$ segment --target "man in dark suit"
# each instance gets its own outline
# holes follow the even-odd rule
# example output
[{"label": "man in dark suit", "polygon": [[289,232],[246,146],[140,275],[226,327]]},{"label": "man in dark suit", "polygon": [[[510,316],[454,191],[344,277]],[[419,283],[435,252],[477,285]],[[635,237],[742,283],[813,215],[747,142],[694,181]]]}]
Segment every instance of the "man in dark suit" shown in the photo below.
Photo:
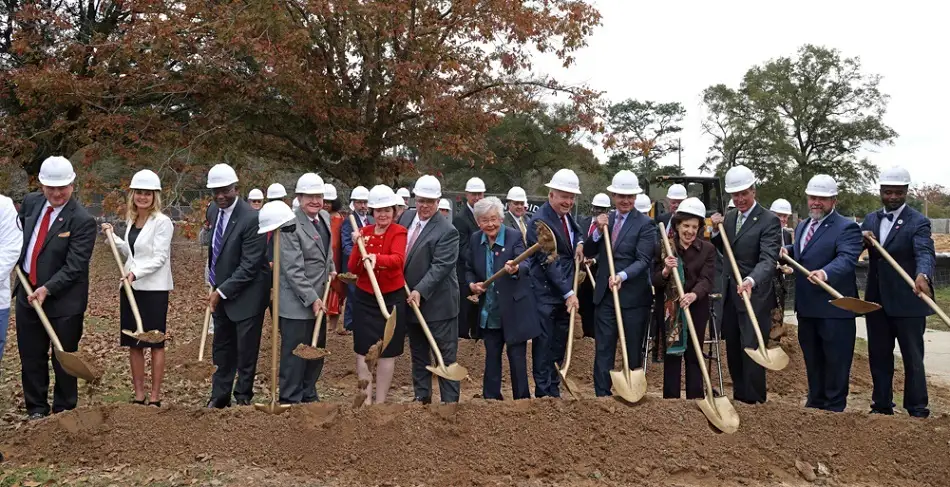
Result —
[{"label": "man in dark suit", "polygon": [[658,225],[661,221],[668,230],[668,236],[672,236],[672,231],[670,223],[674,214],[677,210],[679,206],[688,196],[686,188],[681,184],[676,183],[670,186],[667,192],[668,211],[662,214],[657,214],[655,217],[655,221]]},{"label": "man in dark suit", "polygon": [[865,300],[880,303],[883,309],[867,314],[868,348],[873,385],[871,413],[892,414],[894,406],[892,384],[894,369],[893,353],[895,339],[900,347],[905,373],[903,406],[911,416],[925,418],[929,416],[928,397],[924,364],[924,346],[923,337],[926,327],[926,319],[933,311],[917,296],[923,294],[933,296],[932,281],[935,270],[936,260],[930,220],[905,203],[911,176],[904,168],[892,167],[882,172],[879,184],[883,209],[866,216],[861,227],[866,238],[875,238],[909,276],[915,276],[915,289],[910,289],[898,273],[873,246],[869,245],[869,268]]},{"label": "man in dark suit", "polygon": [[578,307],[578,299],[573,292],[574,260],[583,258],[582,233],[570,213],[576,197],[580,193],[578,176],[570,169],[560,169],[546,185],[549,189],[548,200],[532,218],[528,225],[527,247],[537,243],[536,223],[541,220],[554,232],[557,248],[557,254],[554,262],[548,263],[548,256],[543,253],[536,253],[531,258],[531,276],[538,303],[539,318],[542,326],[542,333],[532,341],[532,371],[535,383],[535,397],[560,397],[560,377],[554,366],[563,360],[566,349],[570,310]]},{"label": "man in dark suit", "polygon": [[798,317],[798,337],[806,367],[808,385],[806,407],[842,412],[846,407],[856,331],[855,314],[831,305],[829,300],[834,298],[812,281],[824,281],[845,296],[857,297],[855,267],[863,246],[859,225],[835,212],[837,183],[831,176],[818,174],[809,181],[806,190],[810,216],[798,225],[796,243],[783,246],[782,255],[791,254],[796,261],[811,271],[809,275],[799,273],[796,277],[795,311]]},{"label": "man in dark suit", "polygon": [[[718,213],[710,217],[715,229],[723,222],[742,278],[739,282],[731,271],[731,265],[724,261],[723,267],[725,276],[722,334],[727,346],[727,362],[734,386],[734,398],[738,401],[748,403],[761,403],[766,401],[766,380],[765,369],[756,363],[744,352],[744,348],[758,349],[758,343],[752,327],[752,323],[740,293],[748,293],[763,337],[769,335],[771,310],[775,301],[772,279],[781,245],[780,225],[777,217],[756,202],[755,177],[749,169],[741,165],[730,168],[725,177],[725,191],[731,195],[736,209],[728,211],[725,217]],[[726,255],[721,235],[716,231],[711,240],[720,252]]]},{"label": "man in dark suit", "polygon": [[[772,314],[772,324],[769,338],[770,344],[777,346],[782,338],[787,332],[785,328],[784,317],[786,302],[787,290],[786,286],[790,275],[794,272],[792,268],[778,259],[776,271],[773,275],[773,286],[775,290],[776,302]],[[787,247],[795,242],[794,231],[787,226],[792,212],[792,208],[790,202],[780,197],[771,204],[770,209],[778,218],[781,226],[782,247]]]},{"label": "man in dark suit", "polygon": [[55,378],[52,413],[75,409],[78,400],[77,379],[64,371],[54,354],[50,355],[51,341],[30,302],[39,302],[66,352],[76,352],[82,335],[84,313],[87,307],[89,263],[96,239],[96,222],[78,202],[72,198],[75,175],[72,165],[66,158],[55,156],[46,159],[41,166],[39,177],[42,192],[27,194],[18,216],[24,233],[18,265],[28,277],[34,291],[30,294],[16,281],[16,303],[17,343],[21,361],[21,377],[28,418],[32,420],[48,416],[51,410],[47,397],[49,385],[48,365],[51,356]]},{"label": "man in dark suit", "polygon": [[[579,286],[578,297],[584,337],[595,338],[595,327],[596,307],[593,302],[594,296],[594,282],[598,269],[598,263],[596,258],[584,258],[593,275],[589,275]],[[579,219],[579,226],[585,238],[592,236],[596,227],[595,219],[598,215],[607,213],[611,205],[609,197],[604,193],[598,193],[593,197],[591,207],[591,216]]]},{"label": "man in dark suit", "polygon": [[259,351],[264,313],[269,297],[270,283],[266,281],[270,271],[266,255],[266,236],[258,233],[258,213],[238,197],[236,172],[227,164],[217,164],[209,171],[207,188],[212,189],[215,205],[209,208],[207,218],[213,223],[212,238],[208,258],[209,280],[214,288],[209,294],[209,302],[215,322],[212,355],[216,370],[213,375],[211,397],[207,407],[223,408],[231,405],[232,391],[237,405],[249,405],[253,395],[253,385]]},{"label": "man in dark suit", "polygon": [[466,204],[454,219],[453,224],[458,231],[459,241],[458,261],[456,270],[460,296],[459,303],[460,308],[458,318],[459,337],[477,339],[479,330],[477,326],[478,316],[478,306],[465,298],[470,294],[465,282],[465,275],[471,235],[478,231],[478,227],[474,217],[473,208],[475,203],[483,198],[486,189],[484,182],[480,178],[474,177],[467,181],[465,189],[466,197]]},{"label": "man in dark suit", "polygon": [[[435,176],[425,175],[417,180],[414,189],[416,209],[405,211],[398,223],[408,229],[404,274],[407,285],[411,291],[407,301],[418,306],[446,363],[456,362],[459,335],[458,324],[459,298],[456,266],[459,259],[458,231],[447,219],[438,212],[438,204],[441,197],[441,184]],[[432,374],[426,367],[432,364],[430,345],[415,314],[411,312],[406,321],[411,353],[414,400],[426,404],[431,403],[432,389]],[[458,403],[460,395],[460,382],[439,377],[440,396],[443,403]]]},{"label": "man in dark suit", "polygon": [[527,228],[526,226],[528,219],[526,215],[527,196],[524,189],[518,186],[513,186],[508,192],[506,197],[507,203],[507,210],[504,216],[504,224],[509,227],[518,229],[524,240],[525,236]]},{"label": "man in dark suit", "polygon": [[[358,228],[374,223],[374,219],[369,213],[368,204],[369,190],[363,186],[357,186],[351,191],[350,198],[353,213],[356,219]],[[354,250],[354,244],[352,237],[353,230],[349,218],[345,218],[341,225],[341,247],[342,251],[341,272],[348,273],[348,261],[351,254]],[[356,288],[355,284],[347,284],[347,296],[344,313],[344,328],[352,331],[353,319],[352,309]],[[359,252],[358,247],[355,251]]]},{"label": "man in dark suit", "polygon": [[[597,227],[591,236],[587,237],[583,248],[585,257],[597,257],[601,263],[596,278],[596,287],[593,301],[596,306],[594,381],[595,394],[599,397],[611,395],[611,380],[609,374],[614,365],[618,336],[618,323],[611,289],[617,289],[625,335],[629,363],[631,368],[640,368],[642,363],[643,342],[650,317],[652,296],[649,275],[653,261],[656,238],[656,227],[649,217],[634,209],[636,195],[642,192],[636,176],[628,170],[621,170],[613,178],[612,183],[607,189],[611,194],[616,210],[609,215],[603,213],[596,218]],[[616,274],[610,275],[607,252],[606,241],[603,237],[602,231],[609,231]]]}]

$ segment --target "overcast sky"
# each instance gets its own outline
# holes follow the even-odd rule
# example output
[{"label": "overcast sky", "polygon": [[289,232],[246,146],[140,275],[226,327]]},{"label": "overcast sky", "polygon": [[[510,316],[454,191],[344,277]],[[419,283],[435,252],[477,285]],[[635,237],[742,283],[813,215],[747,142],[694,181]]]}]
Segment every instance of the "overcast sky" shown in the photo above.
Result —
[{"label": "overcast sky", "polygon": [[[682,102],[688,112],[682,135],[684,168],[688,174],[697,174],[710,143],[701,133],[702,112],[701,91],[712,84],[723,83],[736,88],[749,67],[777,57],[794,55],[799,46],[808,43],[839,49],[845,57],[860,56],[863,72],[883,75],[880,88],[891,97],[884,121],[900,134],[894,145],[878,148],[867,154],[881,169],[898,163],[908,168],[915,183],[931,182],[950,187],[950,162],[944,144],[950,143],[950,92],[947,62],[950,45],[950,30],[946,27],[947,7],[937,2],[906,1],[894,2],[862,2],[847,0],[801,0],[794,2],[774,2],[737,0],[648,2],[629,0],[593,0],[603,17],[602,24],[589,40],[589,46],[577,54],[577,63],[565,71],[550,59],[542,59],[536,67],[567,83],[586,83],[616,102],[630,97],[645,100]],[[664,162],[675,163],[675,156]]]}]

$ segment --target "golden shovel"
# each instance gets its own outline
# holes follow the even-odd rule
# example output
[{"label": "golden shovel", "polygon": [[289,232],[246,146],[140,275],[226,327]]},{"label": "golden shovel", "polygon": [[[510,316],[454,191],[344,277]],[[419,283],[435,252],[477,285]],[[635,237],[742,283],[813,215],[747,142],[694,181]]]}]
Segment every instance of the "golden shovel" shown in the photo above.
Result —
[{"label": "golden shovel", "polygon": [[[711,424],[724,433],[733,433],[737,431],[740,422],[738,414],[727,397],[723,396],[715,396],[705,359],[703,355],[701,346],[689,307],[683,308],[686,319],[692,345],[703,377],[705,389],[705,398],[696,401],[699,407]],[[667,234],[664,223],[660,222],[659,228],[667,255],[674,256]],[[674,278],[679,298],[684,297],[683,285],[678,272],[674,270],[670,272]]]},{"label": "golden shovel", "polygon": [[[745,291],[742,296],[755,335],[757,339],[758,345],[758,349],[746,348],[743,350],[757,363],[763,367],[770,370],[782,370],[788,365],[790,358],[780,347],[770,349],[766,348],[756,316],[750,300],[749,294]],[[739,270],[729,241],[724,227],[721,222],[718,227],[721,238],[736,281],[741,283],[743,279]]]},{"label": "golden shovel", "polygon": [[[374,271],[373,265],[368,258],[368,256],[362,236],[356,240],[362,258],[363,264],[373,289],[380,311],[387,321],[385,326],[382,347],[379,352],[382,353],[386,349],[394,334],[397,319],[395,305],[390,312],[387,308],[378,284]],[[352,228],[359,228],[353,213],[349,217]]]},{"label": "golden shovel", "polygon": [[[644,396],[647,386],[645,372],[642,367],[631,371],[629,364],[628,353],[618,292],[617,288],[608,285],[612,291],[615,314],[618,328],[618,336],[621,346],[623,369],[619,370],[610,370],[613,391],[629,403],[636,403]],[[611,242],[609,232],[605,229],[602,233],[607,253],[610,276],[616,275]]]},{"label": "golden shovel", "polygon": [[[515,258],[513,262],[516,266],[538,251],[542,250],[549,255],[550,263],[554,260],[550,258],[556,255],[557,249],[555,236],[551,230],[543,221],[536,220],[537,242]],[[486,289],[491,283],[508,274],[502,267],[482,283]],[[468,295],[467,299],[472,302],[477,304],[479,301],[479,295]]]},{"label": "golden shovel", "polygon": [[[99,372],[93,367],[84,362],[76,353],[66,352],[40,304],[37,300],[32,300],[31,304],[38,316],[44,328],[52,342],[54,354],[65,372],[75,377],[84,379],[88,382],[96,382],[99,378]],[[16,272],[20,282],[28,296],[34,292],[28,280],[19,267],[17,265]]]},{"label": "golden shovel", "polygon": [[108,242],[119,269],[122,284],[136,324],[136,329],[134,332],[129,330],[121,330],[122,333],[135,339],[147,343],[162,343],[165,339],[164,334],[156,330],[145,332],[143,326],[140,312],[135,299],[132,287],[127,279],[122,260],[114,241],[114,235],[112,229],[105,229],[106,239]]},{"label": "golden shovel", "polygon": [[[909,285],[912,289],[916,290],[916,286],[914,281],[883,247],[875,238],[867,238],[878,251]],[[922,300],[948,325],[950,325],[950,318],[933,300],[929,295],[923,293],[916,295]]]},{"label": "golden shovel", "polygon": [[279,351],[279,328],[278,324],[279,314],[279,291],[280,261],[280,246],[281,228],[277,227],[273,232],[273,238],[274,252],[272,274],[272,301],[271,306],[272,328],[271,345],[272,351],[270,387],[271,391],[271,401],[267,403],[254,403],[255,409],[273,414],[279,414],[289,409],[291,406],[287,404],[279,404],[278,399],[279,378],[278,373]]},{"label": "golden shovel", "polygon": [[[199,345],[200,345],[198,359],[199,362],[203,361],[206,346],[206,342],[209,330],[212,317],[210,305],[206,306],[202,330]],[[214,288],[209,285],[210,292],[214,292]]]},{"label": "golden shovel", "polygon": [[324,309],[321,309],[316,315],[312,340],[310,345],[304,344],[300,344],[291,352],[296,356],[306,360],[317,360],[325,357],[331,353],[325,348],[317,348],[317,344],[321,328],[321,323],[325,323],[326,305],[331,287],[332,279],[328,277],[324,293],[321,300],[324,304]]},{"label": "golden shovel", "polygon": [[[882,307],[879,304],[862,300],[857,298],[844,296],[824,281],[809,281],[816,284],[834,298],[828,302],[841,309],[862,315],[878,310]],[[787,255],[781,256],[803,275],[809,275],[810,271]]]},{"label": "golden shovel", "polygon": [[[418,306],[413,302],[411,306],[435,356],[437,361],[437,366],[425,366],[431,373],[448,380],[456,381],[460,381],[469,375],[466,368],[457,363],[453,363],[446,366],[443,357],[431,332]],[[408,296],[411,292],[407,284],[404,283],[404,288]],[[388,344],[388,341],[384,339],[384,343]]]},{"label": "golden shovel", "polygon": [[[580,398],[579,388],[573,380],[568,378],[567,375],[571,360],[574,337],[574,331],[577,308],[572,308],[570,312],[569,321],[569,327],[566,348],[565,357],[562,363],[563,367],[559,368],[555,362],[555,367],[561,377],[563,384],[570,394],[576,398]],[[573,283],[573,291],[576,296],[579,284],[583,280],[582,276],[584,273],[580,271],[580,260],[575,259],[575,277]],[[591,280],[592,284],[594,280],[592,276]]]}]

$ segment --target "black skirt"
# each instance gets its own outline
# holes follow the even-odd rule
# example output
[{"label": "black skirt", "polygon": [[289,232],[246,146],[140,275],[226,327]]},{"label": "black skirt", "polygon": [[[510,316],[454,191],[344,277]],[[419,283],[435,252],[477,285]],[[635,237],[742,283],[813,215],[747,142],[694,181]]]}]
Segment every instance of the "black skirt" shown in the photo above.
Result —
[{"label": "black skirt", "polygon": [[[141,316],[144,331],[151,331],[156,330],[164,334],[166,330],[166,323],[169,300],[169,291],[139,291],[133,289],[133,294]],[[122,330],[136,331],[136,323],[124,289],[120,288],[120,325]],[[140,348],[164,348],[164,342],[155,344],[142,342],[120,332],[120,345],[125,347]]]},{"label": "black skirt", "polygon": [[[380,310],[374,294],[365,292],[357,287],[354,294],[353,313],[353,324],[354,352],[360,355],[366,355],[371,347],[383,337],[386,321]],[[407,297],[403,288],[383,295],[388,310],[392,310],[395,306],[397,319],[393,338],[380,357],[385,358],[396,357],[403,354],[406,332],[405,324],[407,308],[406,301]]]}]

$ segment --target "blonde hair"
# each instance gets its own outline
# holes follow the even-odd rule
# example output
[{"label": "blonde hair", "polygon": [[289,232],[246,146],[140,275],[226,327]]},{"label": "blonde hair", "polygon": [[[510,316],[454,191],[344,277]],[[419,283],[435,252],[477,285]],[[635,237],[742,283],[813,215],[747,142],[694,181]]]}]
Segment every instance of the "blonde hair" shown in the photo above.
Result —
[{"label": "blonde hair", "polygon": [[162,203],[160,191],[148,190],[142,190],[130,189],[127,198],[127,207],[126,216],[127,221],[134,222],[136,221],[138,212],[134,202],[134,197],[135,191],[151,191],[153,198],[152,203],[149,209],[150,213],[154,215],[155,214],[161,213]]}]

